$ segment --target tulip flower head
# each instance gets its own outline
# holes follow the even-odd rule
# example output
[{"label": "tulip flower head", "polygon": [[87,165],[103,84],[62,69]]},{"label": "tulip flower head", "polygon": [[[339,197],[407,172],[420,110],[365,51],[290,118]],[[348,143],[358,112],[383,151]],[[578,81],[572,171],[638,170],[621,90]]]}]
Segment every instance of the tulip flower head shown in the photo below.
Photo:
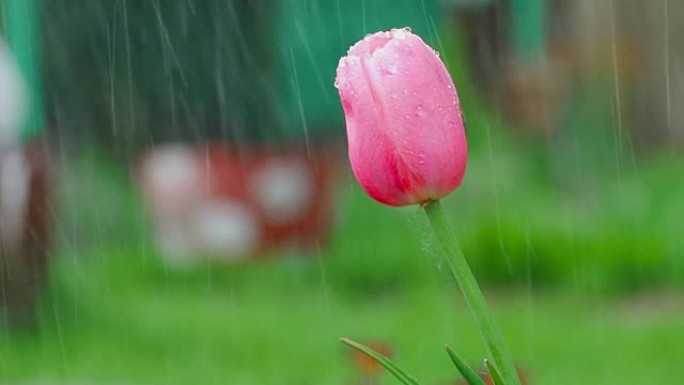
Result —
[{"label": "tulip flower head", "polygon": [[350,161],[354,175],[365,191],[378,202],[393,206],[403,206],[428,202],[445,196],[459,186],[464,175],[467,161],[467,148],[461,111],[456,90],[448,71],[436,52],[419,37],[406,28],[372,34],[355,44],[339,62],[335,84],[339,91],[345,116]]}]

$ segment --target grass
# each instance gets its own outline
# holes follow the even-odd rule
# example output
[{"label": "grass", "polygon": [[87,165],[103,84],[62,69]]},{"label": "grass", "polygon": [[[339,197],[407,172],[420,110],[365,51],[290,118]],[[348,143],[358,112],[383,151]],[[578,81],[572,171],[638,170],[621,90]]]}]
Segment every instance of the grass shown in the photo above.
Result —
[{"label": "grass", "polygon": [[[357,384],[357,374],[339,338],[344,336],[362,340],[384,340],[393,346],[397,364],[427,384],[446,384],[457,376],[443,348],[446,342],[475,365],[483,358],[483,347],[460,295],[440,267],[438,251],[425,230],[425,220],[416,209],[393,210],[373,203],[354,187],[344,188],[339,197],[340,218],[334,242],[319,256],[306,259],[286,258],[244,266],[200,265],[190,269],[175,269],[162,263],[152,247],[138,201],[124,174],[93,157],[70,165],[70,189],[64,192],[62,219],[58,228],[59,248],[54,262],[50,293],[40,313],[40,325],[36,334],[0,335],[0,378],[6,383],[199,384]],[[618,384],[667,383],[682,375],[684,307],[675,294],[653,293],[644,297],[611,296],[570,285],[541,290],[533,280],[515,289],[491,289],[487,291],[495,316],[517,361],[531,374],[535,384]],[[467,242],[474,216],[456,200],[467,199],[467,190],[445,204],[465,210],[460,228]]]},{"label": "grass", "polygon": [[[116,250],[103,252],[100,261],[81,264],[62,263],[56,274],[51,303],[44,311],[39,335],[3,336],[0,348],[0,374],[7,381],[48,379],[61,382],[167,384],[354,384],[355,375],[347,353],[338,340],[342,335],[363,340],[382,340],[393,344],[397,363],[426,383],[438,384],[455,377],[455,372],[442,348],[447,342],[474,363],[483,357],[482,345],[458,292],[449,285],[429,285],[368,298],[344,295],[323,284],[312,261],[282,261],[243,268],[239,271],[222,268],[200,268],[194,271],[169,271],[150,261],[144,263]],[[497,319],[518,362],[530,372],[537,384],[628,384],[669,382],[681,369],[684,309],[676,298],[650,297],[640,302],[588,297],[571,292],[488,292]]]}]

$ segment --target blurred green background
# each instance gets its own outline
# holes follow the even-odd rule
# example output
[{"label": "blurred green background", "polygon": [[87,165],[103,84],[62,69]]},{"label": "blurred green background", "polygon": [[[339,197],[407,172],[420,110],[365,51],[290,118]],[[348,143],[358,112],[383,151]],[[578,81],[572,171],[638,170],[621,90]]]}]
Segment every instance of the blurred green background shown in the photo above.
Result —
[{"label": "blurred green background", "polygon": [[[663,13],[652,22],[645,16],[641,35],[628,32],[634,5],[627,1],[609,12],[595,4],[594,34],[586,34],[586,18],[556,1],[235,1],[98,1],[56,0],[41,3],[47,124],[44,135],[55,158],[57,191],[50,277],[33,331],[0,333],[0,380],[14,384],[362,384],[358,369],[338,339],[343,336],[391,344],[396,362],[426,384],[456,384],[457,375],[442,348],[447,342],[476,366],[485,352],[460,294],[443,269],[439,250],[418,207],[395,209],[375,203],[363,193],[349,173],[344,152],[335,158],[343,171],[335,180],[335,222],[332,240],[313,255],[288,255],[231,266],[202,262],[190,267],[168,266],[155,248],[150,221],[131,172],[141,152],[153,145],[169,142],[197,143],[218,139],[242,143],[343,143],[343,116],[333,84],[336,62],[355,41],[376,30],[409,26],[441,53],[459,90],[471,153],[464,185],[444,201],[471,266],[484,288],[514,358],[536,384],[616,384],[671,383],[682,376],[684,325],[684,238],[684,158],[675,97],[683,85],[655,76],[679,56],[679,41],[668,38],[670,59],[651,51],[681,24],[675,11],[665,37],[656,32]],[[605,33],[601,16],[616,19],[614,28]],[[579,8],[592,4],[579,0],[572,3]],[[605,45],[586,46],[605,37]],[[395,383],[384,375],[378,383]]]}]

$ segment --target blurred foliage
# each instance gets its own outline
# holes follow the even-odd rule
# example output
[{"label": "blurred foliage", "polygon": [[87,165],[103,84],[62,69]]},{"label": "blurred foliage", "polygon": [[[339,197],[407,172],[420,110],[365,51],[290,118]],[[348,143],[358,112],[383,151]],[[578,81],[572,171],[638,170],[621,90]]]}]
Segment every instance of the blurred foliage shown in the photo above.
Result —
[{"label": "blurred foliage", "polygon": [[[155,255],[143,260],[130,246],[82,249],[76,259],[70,251],[62,254],[53,271],[53,290],[41,313],[41,330],[37,335],[0,335],[0,377],[9,382],[184,384],[353,384],[359,374],[350,363],[349,352],[337,341],[340,336],[387,341],[392,346],[396,359],[430,384],[447,383],[457,377],[443,350],[444,342],[457,344],[463,356],[476,366],[483,353],[478,333],[457,290],[443,290],[444,286],[416,286],[389,296],[341,297],[332,284],[325,284],[315,262],[283,260],[231,269],[206,266],[188,270],[177,270],[161,265]],[[645,382],[666,383],[674,374],[684,352],[680,319],[684,312],[676,296],[653,296],[632,304],[569,293],[529,292],[525,290],[489,295],[495,316],[517,361],[538,382],[558,385]],[[382,384],[392,384],[393,379],[384,377]],[[562,344],[558,342],[559,331],[564,331]]]},{"label": "blurred foliage", "polygon": [[[478,277],[485,283],[533,286],[557,285],[603,291],[622,291],[659,285],[684,284],[684,264],[679,256],[684,252],[684,245],[676,230],[684,226],[684,179],[672,177],[684,173],[684,158],[668,152],[645,153],[631,142],[629,121],[617,119],[613,84],[605,78],[589,79],[574,86],[556,134],[545,140],[517,135],[481,99],[482,95],[473,87],[456,34],[446,30],[435,40],[455,79],[463,107],[470,149],[469,167],[463,186],[447,199],[445,208],[453,211],[453,220],[466,253]],[[421,212],[416,208],[393,209],[374,203],[348,175],[338,190],[338,225],[332,242],[322,255],[322,268],[329,284],[341,290],[362,295],[405,289],[435,281],[434,266],[440,264],[438,245],[431,241]],[[69,219],[61,227],[69,239],[81,239],[85,242],[104,241],[102,223],[121,223],[115,218],[130,215],[119,231],[107,232],[107,239],[136,239],[150,247],[150,235],[126,176],[111,177],[120,171],[93,149],[76,161],[80,166],[69,164],[64,185],[72,192],[65,195],[63,211]],[[86,206],[88,190],[95,199]],[[91,181],[90,187],[84,189],[83,181]],[[131,211],[119,210],[120,206],[130,207]],[[138,229],[133,235],[124,229]],[[85,173],[74,177],[74,170]]]},{"label": "blurred foliage", "polygon": [[[676,232],[684,223],[684,182],[672,180],[671,175],[684,172],[684,160],[655,159],[639,167],[639,171],[624,172],[619,180],[611,178],[594,191],[577,194],[547,184],[535,171],[535,158],[525,159],[520,154],[502,153],[500,148],[495,156],[473,156],[463,187],[445,202],[445,208],[449,209],[464,249],[478,278],[485,284],[510,284],[526,287],[564,287],[604,293],[631,291],[652,287],[684,286],[684,264],[681,260],[684,244]],[[431,241],[419,208],[395,209],[378,206],[357,189],[353,189],[353,198],[341,208],[342,218],[336,242],[325,255],[327,274],[342,287],[362,294],[388,288],[409,287],[432,280],[431,265],[440,265],[439,245]]]},{"label": "blurred foliage", "polygon": [[140,148],[164,141],[228,140],[240,145],[249,141],[278,142],[286,138],[300,141],[327,135],[341,136],[343,132],[341,107],[333,85],[337,61],[352,44],[369,32],[396,27],[411,26],[429,41],[435,40],[439,20],[435,20],[436,1],[391,0],[367,1],[290,0],[268,1],[230,0],[226,1],[53,0],[42,2],[47,86],[54,135],[64,142],[99,142],[118,153],[135,154]]},{"label": "blurred foliage", "polygon": [[333,86],[336,70],[340,57],[344,55],[350,47],[366,35],[379,31],[408,27],[432,44],[437,45],[438,41],[437,32],[446,20],[438,16],[440,7],[446,5],[434,0],[376,0],[372,1],[358,0],[335,1],[325,0],[280,0],[273,3],[278,5],[278,16],[276,20],[276,41],[275,50],[277,63],[275,67],[278,81],[277,86],[280,91],[280,123],[291,136],[300,138],[305,135],[317,135],[326,134],[339,136],[343,134],[343,117],[337,91]]},{"label": "blurred foliage", "polygon": [[[565,187],[574,180],[572,175],[551,182],[532,146],[488,125],[485,118],[469,119],[469,127],[488,131],[489,141],[484,148],[472,147],[469,168],[462,187],[445,200],[444,206],[449,212],[466,254],[478,278],[486,285],[510,285],[535,288],[558,287],[604,293],[632,291],[652,287],[684,286],[684,263],[680,258],[684,244],[678,232],[684,225],[684,182],[671,176],[684,173],[684,159],[667,155],[642,161],[637,169],[626,167],[617,174],[606,173],[594,184],[575,190]],[[439,245],[433,241],[423,213],[418,207],[391,208],[376,203],[366,196],[350,175],[346,176],[337,188],[336,223],[333,239],[311,262],[304,262],[302,281],[318,280],[320,273],[330,289],[354,296],[383,295],[450,280],[442,268]],[[149,226],[137,195],[125,173],[95,151],[79,160],[65,163],[59,232],[62,248],[75,255],[81,250],[127,246],[132,258],[157,259]],[[167,278],[168,270],[161,269],[159,278]],[[239,279],[239,267],[234,278]]]},{"label": "blurred foliage", "polygon": [[111,1],[56,0],[43,2],[48,88],[59,136],[68,139],[81,135],[107,143],[111,141],[122,151],[131,151],[157,141],[220,138],[242,141],[263,134],[260,129],[273,126],[274,113],[273,98],[273,9],[269,2],[236,0],[200,2],[174,1],[141,1],[137,0]]}]

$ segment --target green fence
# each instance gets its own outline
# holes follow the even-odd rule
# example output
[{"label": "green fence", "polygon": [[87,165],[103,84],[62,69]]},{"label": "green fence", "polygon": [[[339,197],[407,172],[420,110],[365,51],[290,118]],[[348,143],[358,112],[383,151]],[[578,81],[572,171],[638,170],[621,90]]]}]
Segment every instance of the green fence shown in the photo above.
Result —
[{"label": "green fence", "polygon": [[408,26],[434,44],[441,20],[436,0],[298,0],[258,1],[236,0],[210,1],[161,0],[139,1],[81,0],[51,0],[42,2],[42,11],[46,16],[46,55],[49,98],[60,122],[68,122],[61,135],[95,136],[125,148],[167,140],[301,140],[306,133],[312,136],[343,134],[342,113],[333,83],[338,60],[355,41],[376,30]]},{"label": "green fence", "polygon": [[340,57],[345,54],[350,46],[369,33],[407,26],[437,47],[437,34],[443,21],[436,0],[426,0],[280,0],[280,8],[276,21],[277,28],[276,43],[278,65],[276,69],[280,93],[280,123],[288,136],[299,137],[306,134],[342,133],[343,117],[336,89],[333,86],[336,68]]},{"label": "green fence", "polygon": [[30,101],[29,116],[21,132],[22,139],[27,140],[39,133],[44,127],[44,112],[43,107],[41,51],[40,22],[36,0],[5,0],[0,2],[1,17],[3,34],[15,56],[21,70],[28,84]]}]

